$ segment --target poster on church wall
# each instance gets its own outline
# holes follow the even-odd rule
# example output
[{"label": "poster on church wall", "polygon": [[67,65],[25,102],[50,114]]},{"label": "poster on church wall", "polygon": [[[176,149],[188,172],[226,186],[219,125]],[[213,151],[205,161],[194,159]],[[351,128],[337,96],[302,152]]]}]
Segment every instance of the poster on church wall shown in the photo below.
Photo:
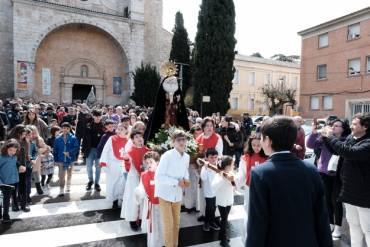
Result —
[{"label": "poster on church wall", "polygon": [[122,78],[120,77],[113,77],[113,94],[117,95],[121,95],[122,91]]},{"label": "poster on church wall", "polygon": [[28,89],[28,85],[27,85],[29,78],[29,65],[27,62],[23,61],[17,61],[17,84],[16,89],[19,90],[26,90]]},{"label": "poster on church wall", "polygon": [[51,73],[49,68],[42,68],[42,94],[45,95],[51,95]]}]

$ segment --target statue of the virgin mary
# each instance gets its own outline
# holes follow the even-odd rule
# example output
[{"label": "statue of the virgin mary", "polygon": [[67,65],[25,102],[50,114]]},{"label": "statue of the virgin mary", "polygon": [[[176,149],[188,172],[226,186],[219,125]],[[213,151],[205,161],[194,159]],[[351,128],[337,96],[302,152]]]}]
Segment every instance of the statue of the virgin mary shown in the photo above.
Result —
[{"label": "statue of the virgin mary", "polygon": [[185,105],[182,92],[177,79],[176,74],[176,65],[172,62],[167,62],[162,65],[160,71],[163,78],[157,92],[154,108],[149,120],[149,121],[145,135],[145,140],[147,141],[153,139],[156,133],[162,128],[168,128],[172,126],[180,127],[187,131],[189,130],[189,124]]}]

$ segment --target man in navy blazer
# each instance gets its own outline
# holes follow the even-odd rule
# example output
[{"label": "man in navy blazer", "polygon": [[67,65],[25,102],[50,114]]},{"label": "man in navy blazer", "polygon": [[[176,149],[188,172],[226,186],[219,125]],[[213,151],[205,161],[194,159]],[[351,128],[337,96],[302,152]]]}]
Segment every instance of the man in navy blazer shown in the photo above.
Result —
[{"label": "man in navy blazer", "polygon": [[325,199],[324,188],[317,170],[313,165],[306,163],[290,152],[294,144],[297,133],[296,126],[291,118],[278,116],[266,120],[261,128],[261,144],[265,153],[270,156],[266,163],[256,167],[251,172],[251,178],[247,232],[246,247],[332,247],[333,245]]}]

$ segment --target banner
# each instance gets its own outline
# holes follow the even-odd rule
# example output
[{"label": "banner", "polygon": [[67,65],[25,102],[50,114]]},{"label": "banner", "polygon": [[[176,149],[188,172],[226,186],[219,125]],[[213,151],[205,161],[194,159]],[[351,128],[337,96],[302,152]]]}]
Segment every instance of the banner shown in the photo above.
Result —
[{"label": "banner", "polygon": [[42,94],[45,95],[51,95],[51,73],[49,68],[42,68]]},{"label": "banner", "polygon": [[122,91],[122,78],[120,77],[113,77],[113,94],[117,95],[121,95]]},{"label": "banner", "polygon": [[17,82],[16,89],[19,90],[27,90],[28,88],[29,75],[29,65],[27,62],[23,61],[17,61]]}]

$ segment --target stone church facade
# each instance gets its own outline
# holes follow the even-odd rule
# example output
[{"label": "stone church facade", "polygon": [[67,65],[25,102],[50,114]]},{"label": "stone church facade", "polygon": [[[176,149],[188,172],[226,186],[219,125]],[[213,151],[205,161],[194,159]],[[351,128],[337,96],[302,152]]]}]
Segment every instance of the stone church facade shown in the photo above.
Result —
[{"label": "stone church facade", "polygon": [[63,103],[70,103],[77,100],[84,100],[90,91],[94,90],[97,101],[106,104],[127,103],[133,90],[132,73],[141,62],[155,64],[158,68],[163,61],[168,60],[171,44],[172,34],[162,28],[162,0],[0,0],[0,90],[1,96],[15,96],[32,98],[36,101],[45,101]]}]

